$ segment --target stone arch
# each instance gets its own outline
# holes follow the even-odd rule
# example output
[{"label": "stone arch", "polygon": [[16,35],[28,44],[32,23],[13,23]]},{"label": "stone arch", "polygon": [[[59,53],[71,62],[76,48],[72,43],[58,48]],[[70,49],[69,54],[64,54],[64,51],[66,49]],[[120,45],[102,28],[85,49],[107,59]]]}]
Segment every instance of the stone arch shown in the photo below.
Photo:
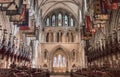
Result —
[{"label": "stone arch", "polygon": [[[63,13],[64,14],[68,16],[71,16],[72,17],[74,21],[74,25],[77,25],[78,24],[78,20],[77,19],[75,15],[74,17],[74,13],[73,15],[71,11],[70,13],[70,11],[63,8],[57,8],[55,9],[54,9],[50,11],[44,16],[43,17],[43,21],[47,20],[45,19],[47,18],[53,15],[57,15],[58,12],[61,12],[62,16],[63,19]],[[69,18],[68,21],[68,25],[70,21],[70,20]],[[62,27],[63,25],[63,20],[62,21]],[[51,18],[52,18],[53,17],[51,17]],[[50,20],[51,22],[51,19]],[[56,22],[56,24],[57,24],[57,23]],[[69,24],[69,26],[70,26],[70,25]]]},{"label": "stone arch", "polygon": [[71,52],[72,61],[75,61],[76,59],[76,62],[79,55],[79,52],[75,49],[74,48]]},{"label": "stone arch", "polygon": [[[69,63],[71,56],[70,58],[70,53],[68,49],[67,49],[61,45],[57,45],[59,46],[54,47],[50,52],[49,60],[50,58],[49,62],[50,60],[50,66],[51,70],[54,70],[55,72],[53,64],[54,60],[53,61],[54,57],[60,56],[58,55],[62,55],[63,58],[64,56],[66,61],[64,62],[66,63],[65,66],[64,70],[65,68],[64,72],[66,70],[67,72],[69,65],[70,61]],[[60,52],[59,53],[59,51],[60,51]],[[57,59],[57,61],[58,61],[58,60]],[[59,67],[58,66],[58,68],[59,68]]]},{"label": "stone arch", "polygon": [[45,59],[49,58],[48,57],[48,50],[46,49],[45,48],[43,52],[44,58]]},{"label": "stone arch", "polygon": [[57,40],[57,42],[63,42],[63,33],[65,33],[61,30],[58,30],[56,33],[56,37],[55,37]]},{"label": "stone arch", "polygon": [[67,55],[68,59],[70,58],[69,55],[70,57],[70,53],[68,49],[61,45],[59,45],[55,47],[50,51],[50,57],[49,55],[50,59],[54,54],[56,51],[56,50],[60,48],[64,50],[63,52]]},{"label": "stone arch", "polygon": [[47,33],[46,31],[46,37],[45,35],[46,41],[47,42],[53,42],[53,33],[50,29]]},{"label": "stone arch", "polygon": [[[59,46],[56,46],[50,51],[49,56],[50,54],[49,58],[50,60],[49,61],[50,63],[50,67],[52,71],[53,69],[53,59],[56,54],[63,54],[66,59],[66,71],[70,68],[67,68],[71,65],[69,64],[71,60],[70,54],[69,50],[61,45],[57,45]],[[60,52],[57,53],[58,50],[59,52],[59,49],[62,49],[62,52],[58,53]]]},{"label": "stone arch", "polygon": [[72,61],[74,61],[75,60],[76,52],[74,48],[71,52]]},{"label": "stone arch", "polygon": [[65,10],[69,13],[71,13],[74,17],[77,22],[78,20],[77,19],[77,15],[74,11],[74,14],[73,11],[71,9],[65,8],[67,7],[62,8],[62,5],[61,7],[51,8],[47,10],[50,10],[46,12],[43,16],[44,19],[45,17],[45,16],[49,14],[51,11],[55,11],[56,9],[60,9],[61,8]]},{"label": "stone arch", "polygon": [[74,42],[75,38],[74,37],[74,32],[70,30],[66,33],[66,42]]}]

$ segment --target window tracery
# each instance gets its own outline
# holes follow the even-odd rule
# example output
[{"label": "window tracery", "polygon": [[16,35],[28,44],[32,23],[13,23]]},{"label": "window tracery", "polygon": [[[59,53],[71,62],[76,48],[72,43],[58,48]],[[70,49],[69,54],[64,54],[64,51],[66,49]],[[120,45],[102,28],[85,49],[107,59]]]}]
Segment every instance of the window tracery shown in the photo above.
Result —
[{"label": "window tracery", "polygon": [[46,21],[46,26],[49,26],[50,25],[50,21],[48,17]]},{"label": "window tracery", "polygon": [[75,21],[74,17],[70,14],[62,10],[63,11],[55,10],[58,12],[52,12],[46,16],[45,21],[45,25],[46,27],[50,26],[54,27],[57,26],[59,27],[64,26],[71,26],[71,27],[75,26]]},{"label": "window tracery", "polygon": [[64,25],[67,26],[68,26],[68,16],[66,14],[65,16],[64,19],[65,17]]},{"label": "window tracery", "polygon": [[64,56],[60,54],[59,54],[55,56],[54,55],[53,62],[53,67],[66,67],[67,65],[66,64],[66,60],[65,56]]},{"label": "window tracery", "polygon": [[58,26],[62,26],[62,15],[63,14],[59,13],[58,18]]},{"label": "window tracery", "polygon": [[52,17],[52,26],[55,26],[55,21],[56,19],[54,14]]}]

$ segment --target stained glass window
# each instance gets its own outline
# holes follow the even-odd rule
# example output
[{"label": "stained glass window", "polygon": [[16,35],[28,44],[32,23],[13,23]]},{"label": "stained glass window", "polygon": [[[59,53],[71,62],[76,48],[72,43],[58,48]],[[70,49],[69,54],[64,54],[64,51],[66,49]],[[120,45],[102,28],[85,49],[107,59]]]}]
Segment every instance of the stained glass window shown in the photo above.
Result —
[{"label": "stained glass window", "polygon": [[53,63],[53,67],[66,67],[66,58],[60,54],[57,54],[59,55],[55,56],[53,60],[54,60]]},{"label": "stained glass window", "polygon": [[54,57],[53,67],[57,67],[57,59],[58,58]]},{"label": "stained glass window", "polygon": [[[68,15],[66,12],[64,16],[62,12],[58,12],[60,13],[54,13],[48,16],[47,17],[45,20],[45,25],[48,26],[53,26],[51,27],[59,26],[57,27],[66,26],[71,26],[71,27],[75,26],[75,22],[74,17],[70,15],[69,17],[69,13]],[[81,12],[80,13],[81,15]],[[51,15],[52,15],[52,16],[51,17]],[[57,16],[57,17],[56,18],[56,16]],[[81,19],[80,20],[81,22]]]},{"label": "stained glass window", "polygon": [[47,18],[46,22],[46,26],[49,26],[50,25],[49,18]]},{"label": "stained glass window", "polygon": [[69,16],[65,15],[65,19],[64,24],[66,26],[68,26],[68,17]]},{"label": "stained glass window", "polygon": [[58,57],[58,64],[60,68],[62,66],[61,63],[62,65],[61,60],[62,56],[59,54]]},{"label": "stained glass window", "polygon": [[52,26],[55,26],[55,15],[53,15],[52,18]]},{"label": "stained glass window", "polygon": [[74,26],[74,22],[72,17],[70,20],[70,26]]},{"label": "stained glass window", "polygon": [[66,59],[67,58],[63,57],[63,67],[66,67]]},{"label": "stained glass window", "polygon": [[59,13],[58,18],[58,26],[62,26],[62,15],[63,14]]}]

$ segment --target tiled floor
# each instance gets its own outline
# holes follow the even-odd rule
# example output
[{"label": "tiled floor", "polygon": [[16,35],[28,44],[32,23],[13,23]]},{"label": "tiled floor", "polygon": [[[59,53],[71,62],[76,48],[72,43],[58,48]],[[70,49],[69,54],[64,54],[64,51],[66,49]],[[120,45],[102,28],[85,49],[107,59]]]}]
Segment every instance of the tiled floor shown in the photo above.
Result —
[{"label": "tiled floor", "polygon": [[71,76],[61,75],[52,75],[49,77],[69,77]]}]

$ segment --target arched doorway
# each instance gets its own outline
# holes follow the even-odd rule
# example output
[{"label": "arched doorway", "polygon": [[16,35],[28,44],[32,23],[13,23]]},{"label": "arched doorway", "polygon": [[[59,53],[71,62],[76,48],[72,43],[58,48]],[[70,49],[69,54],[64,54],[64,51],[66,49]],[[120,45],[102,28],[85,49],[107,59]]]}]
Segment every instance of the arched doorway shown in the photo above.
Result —
[{"label": "arched doorway", "polygon": [[67,55],[63,52],[65,52],[62,48],[58,48],[53,54],[52,61],[52,68],[53,72],[58,72],[56,73],[61,72],[66,72],[67,70],[68,64],[68,60]]}]

